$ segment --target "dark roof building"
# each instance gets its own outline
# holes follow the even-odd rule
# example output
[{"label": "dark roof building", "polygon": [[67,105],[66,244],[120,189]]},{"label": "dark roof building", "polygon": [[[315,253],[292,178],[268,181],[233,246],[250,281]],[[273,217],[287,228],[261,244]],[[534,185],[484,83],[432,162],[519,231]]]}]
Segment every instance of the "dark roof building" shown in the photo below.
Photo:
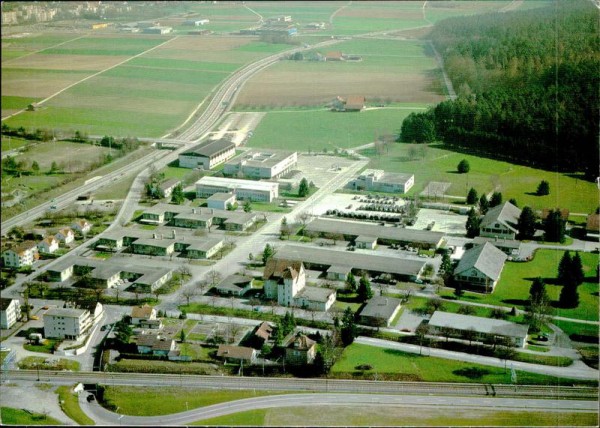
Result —
[{"label": "dark roof building", "polygon": [[226,139],[219,139],[205,142],[193,147],[179,155],[179,166],[186,168],[196,168],[201,167],[206,170],[210,169],[217,165],[226,161],[235,155],[235,144]]},{"label": "dark roof building", "polygon": [[468,286],[468,287],[477,289],[481,291],[492,292],[499,279],[507,257],[503,252],[487,241],[482,245],[475,246],[465,252],[454,272],[454,279]]},{"label": "dark roof building", "polygon": [[480,236],[487,237],[496,237],[510,239],[515,239],[518,232],[517,226],[518,220],[521,214],[521,210],[509,202],[505,202],[505,203],[490,209],[483,218],[480,225]]},{"label": "dark roof building", "polygon": [[392,321],[399,311],[401,307],[401,303],[399,299],[381,296],[376,296],[369,300],[365,307],[360,311],[360,323],[367,325],[381,327],[389,327]]}]

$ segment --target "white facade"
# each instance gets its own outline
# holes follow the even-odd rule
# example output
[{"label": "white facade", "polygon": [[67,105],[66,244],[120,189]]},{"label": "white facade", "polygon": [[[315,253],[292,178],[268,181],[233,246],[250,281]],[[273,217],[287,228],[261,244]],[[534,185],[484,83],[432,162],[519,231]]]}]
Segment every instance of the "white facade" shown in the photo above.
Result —
[{"label": "white facade", "polygon": [[414,175],[410,174],[387,173],[383,170],[367,169],[360,174],[356,179],[352,181],[351,185],[354,189],[376,191],[394,193],[405,193],[409,191],[414,184]]},{"label": "white facade", "polygon": [[60,241],[65,243],[66,244],[73,242],[75,237],[73,231],[69,228],[65,228],[60,230],[55,234],[55,238]]},{"label": "white facade", "polygon": [[30,245],[21,245],[14,249],[9,249],[3,252],[3,256],[4,266],[11,268],[20,268],[26,266],[32,266],[34,261],[36,258],[38,253],[37,246],[33,243]]},{"label": "white facade", "polygon": [[297,152],[271,151],[261,151],[251,150],[241,156],[226,163],[223,172],[227,176],[234,176],[240,174],[245,177],[253,179],[267,179],[276,178],[289,172],[297,166]]},{"label": "white facade", "polygon": [[38,243],[37,247],[40,252],[47,253],[51,254],[52,253],[59,249],[59,244],[58,240],[54,237],[53,236],[49,236]]},{"label": "white facade", "polygon": [[271,202],[278,197],[278,183],[267,182],[205,176],[196,183],[196,187],[197,197],[206,198],[218,193],[226,193],[233,192],[238,200],[246,200],[264,202]]},{"label": "white facade", "polygon": [[0,329],[9,329],[20,319],[21,315],[20,304],[19,300],[15,299],[0,299]]},{"label": "white facade", "polygon": [[235,194],[231,193],[216,193],[207,199],[207,206],[211,209],[226,210],[229,204],[233,206],[236,202],[236,198]]},{"label": "white facade", "polygon": [[44,316],[44,336],[47,338],[54,338],[74,340],[78,340],[93,324],[93,319],[88,310],[80,309],[58,308],[49,310]]}]

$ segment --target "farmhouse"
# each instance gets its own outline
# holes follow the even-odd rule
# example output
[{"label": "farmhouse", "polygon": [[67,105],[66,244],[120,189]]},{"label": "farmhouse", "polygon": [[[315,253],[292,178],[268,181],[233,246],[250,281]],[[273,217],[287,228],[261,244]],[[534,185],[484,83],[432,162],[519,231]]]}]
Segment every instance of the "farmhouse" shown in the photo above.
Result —
[{"label": "farmhouse", "polygon": [[386,244],[419,245],[425,248],[437,248],[443,243],[443,234],[439,232],[393,227],[370,223],[318,217],[307,224],[305,228],[306,232],[313,232],[325,237],[334,235],[343,236],[346,241],[353,241],[359,236],[368,236],[377,238],[379,244]]},{"label": "farmhouse", "polygon": [[325,61],[343,61],[344,59],[343,53],[340,51],[330,51],[332,52],[328,52],[324,55]]},{"label": "farmhouse", "polygon": [[432,330],[432,334],[437,334],[446,335],[453,337],[464,338],[467,332],[474,335],[473,340],[484,342],[493,342],[499,339],[507,340],[515,347],[525,347],[528,330],[528,326],[502,320],[450,313],[439,311],[435,311],[431,317],[428,324]]},{"label": "farmhouse", "polygon": [[171,352],[176,350],[176,346],[175,341],[171,338],[163,337],[158,334],[153,333],[149,334],[143,334],[137,337],[135,341],[138,353],[143,354],[150,354],[157,356],[167,357]]},{"label": "farmhouse", "polygon": [[487,241],[485,244],[476,246],[466,251],[454,271],[454,279],[468,287],[487,292],[491,292],[497,283],[507,257],[503,252]]},{"label": "farmhouse", "polygon": [[211,169],[217,165],[226,161],[235,155],[235,145],[230,141],[223,139],[204,142],[184,152],[179,155],[179,166],[186,168],[201,168],[205,170]]},{"label": "farmhouse", "polygon": [[211,196],[216,193],[226,193],[233,192],[238,200],[245,200],[267,202],[271,202],[278,197],[278,184],[270,182],[256,181],[228,178],[224,178],[205,176],[200,179],[196,184],[197,197],[204,198]]},{"label": "farmhouse", "polygon": [[231,193],[215,193],[207,199],[207,204],[208,208],[213,209],[225,210],[229,208],[229,207],[233,207],[236,203],[236,198],[235,194]]},{"label": "farmhouse", "polygon": [[410,260],[405,258],[355,253],[339,250],[288,244],[283,246],[279,247],[276,253],[273,257],[274,260],[294,260],[301,261],[312,269],[319,269],[325,271],[332,265],[343,266],[348,266],[356,271],[363,270],[375,276],[384,273],[388,273],[402,279],[414,280],[419,278],[423,270],[426,263],[421,260]]},{"label": "farmhouse", "polygon": [[34,261],[38,259],[39,256],[37,244],[32,241],[25,241],[17,246],[17,247],[5,250],[2,255],[3,257],[4,266],[8,268],[16,268],[16,269],[27,266],[32,266]]},{"label": "farmhouse", "polygon": [[414,184],[414,174],[388,173],[382,170],[366,169],[354,180],[350,182],[350,187],[355,190],[362,190],[395,193],[406,193],[411,189]]},{"label": "farmhouse", "polygon": [[301,365],[312,364],[316,355],[316,342],[305,335],[300,333],[292,336],[285,344],[285,360],[287,364],[294,365]]},{"label": "farmhouse", "polygon": [[133,306],[130,316],[131,316],[131,324],[135,325],[139,325],[147,321],[156,319],[157,313],[156,309],[146,304],[142,306]]},{"label": "farmhouse", "polygon": [[226,176],[241,176],[245,178],[256,179],[270,179],[277,178],[293,170],[297,164],[297,152],[271,150],[267,151],[251,150],[238,157],[226,162],[223,172]]},{"label": "farmhouse", "polygon": [[217,351],[217,357],[224,359],[224,363],[240,363],[255,364],[257,360],[259,352],[258,350],[249,347],[245,347],[232,345],[225,345],[221,344]]},{"label": "farmhouse", "polygon": [[518,233],[517,225],[521,210],[509,202],[505,202],[505,203],[490,209],[483,218],[480,225],[480,236],[487,237],[495,237],[509,239],[514,239]]},{"label": "farmhouse", "polygon": [[[345,99],[338,96],[332,103],[332,109],[336,111],[341,112],[360,111],[365,108],[365,96],[349,96]],[[331,59],[326,58],[327,61],[331,61]]]},{"label": "farmhouse", "polygon": [[216,284],[215,288],[217,292],[223,295],[227,295],[241,297],[248,291],[252,288],[254,278],[251,276],[240,275],[236,274],[237,275],[231,275],[226,278],[217,285]]},{"label": "farmhouse", "polygon": [[73,340],[79,340],[93,325],[93,318],[88,309],[62,308],[52,308],[45,313],[43,317],[44,325],[44,337],[49,338],[53,338]]},{"label": "farmhouse", "polygon": [[391,323],[401,308],[401,303],[399,299],[381,296],[376,296],[369,300],[366,306],[361,311],[359,315],[359,320],[360,324],[378,327],[389,327]]},{"label": "farmhouse", "polygon": [[273,259],[267,262],[264,272],[264,288],[265,297],[269,299],[277,299],[278,304],[284,306],[293,306],[302,307],[313,310],[326,311],[335,303],[336,296],[336,292],[333,290],[322,288],[306,286],[306,275],[303,263],[300,261],[294,261],[286,259]]},{"label": "farmhouse", "polygon": [[19,300],[16,299],[0,298],[0,329],[8,329],[12,327],[21,317],[21,306]]}]

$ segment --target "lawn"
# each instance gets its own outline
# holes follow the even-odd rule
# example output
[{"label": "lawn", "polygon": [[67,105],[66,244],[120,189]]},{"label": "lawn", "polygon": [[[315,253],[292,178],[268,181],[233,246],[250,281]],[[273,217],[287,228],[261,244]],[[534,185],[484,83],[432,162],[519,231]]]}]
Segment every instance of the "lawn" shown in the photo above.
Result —
[{"label": "lawn", "polygon": [[[546,290],[552,302],[556,303],[559,298],[561,286],[552,284],[556,277],[558,264],[564,252],[556,250],[536,250],[534,259],[529,262],[507,262],[502,272],[500,280],[492,294],[487,295],[476,293],[465,293],[462,300],[470,300],[482,303],[506,306],[514,306],[523,309],[529,296],[529,290],[533,279],[540,276],[546,280]],[[580,252],[583,264],[586,281],[578,287],[580,303],[576,309],[570,309],[554,308],[554,315],[570,318],[587,320],[598,321],[598,283],[594,280],[598,258],[598,254]]]},{"label": "lawn", "polygon": [[[18,368],[26,370],[33,370],[37,369],[42,370],[62,370],[79,371],[80,367],[80,362],[71,360],[65,358],[45,357],[30,356],[22,359],[18,362]],[[51,362],[45,362],[49,360]]]},{"label": "lawn", "polygon": [[[408,195],[414,195],[420,193],[430,181],[450,182],[452,186],[448,189],[447,194],[465,197],[470,187],[475,188],[479,194],[492,191],[497,186],[505,201],[515,197],[520,208],[527,205],[535,209],[554,207],[568,208],[571,212],[586,213],[593,212],[598,205],[599,191],[593,183],[561,174],[471,155],[445,150],[442,145],[436,144],[427,146],[398,143],[389,145],[383,155],[377,155],[372,148],[362,152],[371,158],[370,168],[382,169],[391,172],[415,173],[415,184]],[[541,179],[550,182],[550,195],[541,197],[533,195]],[[458,163],[464,158],[470,163],[470,172],[466,174],[458,174],[456,170]],[[401,126],[401,119],[388,119],[393,121],[386,126],[396,130]],[[419,152],[411,158],[411,152],[415,150]],[[270,114],[261,123],[268,119]]]},{"label": "lawn", "polygon": [[[501,368],[481,365],[439,358],[406,353],[401,351],[376,347],[354,343],[345,349],[342,356],[331,369],[334,374],[352,374],[357,372],[370,375],[387,376],[385,375],[399,376],[404,380],[432,382],[470,382],[504,384],[511,383],[511,373]],[[517,371],[519,384],[571,384],[568,380],[525,372]],[[373,370],[359,371],[356,367],[363,364],[368,364],[372,366]]]},{"label": "lawn", "polygon": [[19,426],[40,425],[48,426],[49,425],[63,425],[60,421],[46,415],[39,413],[35,413],[25,410],[6,407],[0,407],[0,419],[3,425],[15,425]]},{"label": "lawn", "polygon": [[248,147],[253,147],[319,152],[325,149],[332,151],[337,148],[345,149],[355,147],[372,142],[376,132],[392,134],[398,131],[403,119],[412,111],[408,110],[380,109],[355,113],[338,113],[327,111],[270,112],[262,119],[248,143]]},{"label": "lawn", "polygon": [[[120,413],[135,416],[147,416],[166,415],[192,409],[235,400],[285,393],[280,391],[234,390],[201,390],[190,388],[162,387],[153,389],[149,388],[128,386],[105,386],[104,398],[109,408],[120,407]],[[141,407],[140,403],[145,403]]]},{"label": "lawn", "polygon": [[80,408],[78,400],[78,394],[72,392],[73,386],[59,386],[56,391],[59,397],[59,401],[61,408],[66,415],[72,419],[79,425],[95,425],[95,422],[86,415]]}]

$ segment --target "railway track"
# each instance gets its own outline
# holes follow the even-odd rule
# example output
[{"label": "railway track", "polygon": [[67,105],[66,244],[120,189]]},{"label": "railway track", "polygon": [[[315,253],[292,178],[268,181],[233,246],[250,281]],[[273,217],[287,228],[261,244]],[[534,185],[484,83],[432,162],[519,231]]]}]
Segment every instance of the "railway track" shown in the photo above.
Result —
[{"label": "railway track", "polygon": [[153,374],[133,373],[41,371],[28,370],[14,370],[2,372],[2,381],[23,380],[65,384],[78,383],[97,383],[107,385],[150,386],[172,386],[193,388],[286,391],[368,393],[414,395],[476,396],[557,399],[598,400],[598,388],[583,386],[560,386],[514,385],[470,383],[413,382],[364,380],[277,378],[217,376],[188,375],[178,374]]}]

